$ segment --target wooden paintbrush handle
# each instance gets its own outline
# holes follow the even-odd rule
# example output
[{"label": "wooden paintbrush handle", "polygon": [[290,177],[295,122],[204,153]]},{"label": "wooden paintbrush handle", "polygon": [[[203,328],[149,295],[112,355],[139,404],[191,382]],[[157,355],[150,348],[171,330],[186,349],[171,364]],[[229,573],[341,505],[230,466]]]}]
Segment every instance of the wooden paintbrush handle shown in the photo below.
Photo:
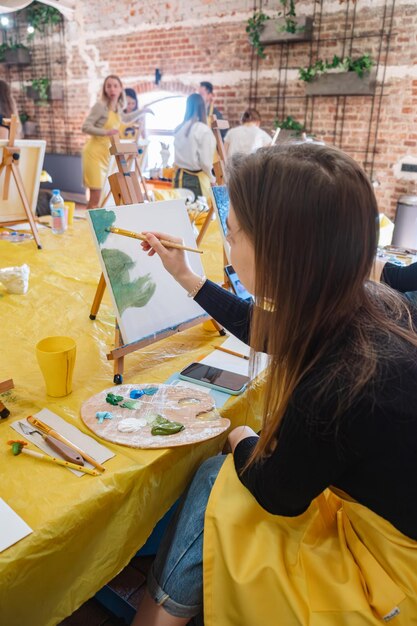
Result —
[{"label": "wooden paintbrush handle", "polygon": [[29,456],[40,459],[46,462],[51,463],[62,466],[95,476],[101,475],[97,471],[70,462],[43,454],[37,452],[32,450],[23,448],[20,452]]},{"label": "wooden paintbrush handle", "polygon": [[77,446],[63,436],[58,433],[46,424],[40,420],[32,416],[28,416],[27,421],[40,430],[46,434],[51,436],[65,444],[78,453],[82,456],[84,460],[88,462],[101,471],[104,472],[105,468],[101,465],[93,458],[86,453]]},{"label": "wooden paintbrush handle", "polygon": [[100,464],[93,458],[86,453],[77,446],[63,436],[58,433],[52,429],[49,432],[49,434],[70,447],[81,455],[83,459],[91,464],[99,470],[103,472],[105,471],[105,467]]}]

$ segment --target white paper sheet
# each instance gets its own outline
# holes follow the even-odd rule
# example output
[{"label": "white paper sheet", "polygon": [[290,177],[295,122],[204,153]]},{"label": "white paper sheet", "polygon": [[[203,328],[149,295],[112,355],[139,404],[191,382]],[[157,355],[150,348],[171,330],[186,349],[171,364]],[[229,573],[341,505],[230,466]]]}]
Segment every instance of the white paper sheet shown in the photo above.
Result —
[{"label": "white paper sheet", "polygon": [[14,544],[34,531],[27,525],[19,515],[16,514],[4,500],[0,498],[0,552],[1,552]]},{"label": "white paper sheet", "polygon": [[[33,416],[37,418],[49,426],[53,428],[56,432],[65,437],[94,459],[101,464],[114,456],[114,453],[91,437],[83,433],[76,427],[70,424],[60,417],[47,409],[43,409]],[[45,441],[40,435],[35,433],[31,435],[24,434],[19,425],[20,421],[33,430],[36,430],[26,419],[13,422],[10,426],[19,434],[19,438],[23,437],[25,438],[50,456],[57,456],[57,454]],[[68,468],[71,472],[80,477],[85,475],[84,473]],[[94,468],[90,463],[84,461],[84,467]]]},{"label": "white paper sheet", "polygon": [[179,387],[183,387],[191,389],[193,389],[207,393],[207,394],[212,395],[210,389],[201,385],[192,383],[187,381],[180,380],[176,380],[170,384],[174,386]]},{"label": "white paper sheet", "polygon": [[[232,355],[216,349],[202,360],[202,363],[244,375],[249,376],[249,361],[239,356]],[[250,347],[231,334],[226,341],[220,346],[246,356],[249,356],[250,352]],[[262,354],[258,374],[267,366],[267,360],[268,358],[266,354]]]}]

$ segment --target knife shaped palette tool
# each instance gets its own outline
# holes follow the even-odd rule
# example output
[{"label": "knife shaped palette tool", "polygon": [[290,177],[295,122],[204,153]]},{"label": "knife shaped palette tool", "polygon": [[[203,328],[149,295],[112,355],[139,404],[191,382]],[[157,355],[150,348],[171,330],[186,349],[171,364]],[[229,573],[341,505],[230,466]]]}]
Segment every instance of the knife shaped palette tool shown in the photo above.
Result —
[{"label": "knife shaped palette tool", "polygon": [[74,450],[68,446],[57,439],[50,435],[45,434],[38,430],[32,428],[28,425],[22,422],[19,422],[19,426],[23,433],[27,435],[39,434],[48,445],[57,453],[63,458],[68,461],[80,465],[84,465],[84,461],[82,457]]},{"label": "knife shaped palette tool", "polygon": [[81,455],[83,459],[91,464],[99,470],[99,471],[104,472],[106,469],[93,458],[78,447],[66,438],[58,433],[52,428],[40,420],[32,416],[28,416],[27,421],[37,429],[44,433],[57,439],[65,444],[70,447]]}]

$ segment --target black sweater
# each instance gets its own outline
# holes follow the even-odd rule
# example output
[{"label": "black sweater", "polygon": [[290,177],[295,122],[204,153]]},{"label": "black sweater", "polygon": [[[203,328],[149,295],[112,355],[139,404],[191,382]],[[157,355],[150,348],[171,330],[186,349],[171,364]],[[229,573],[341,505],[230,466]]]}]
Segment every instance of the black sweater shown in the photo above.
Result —
[{"label": "black sweater", "polygon": [[[270,457],[241,473],[258,437],[250,437],[237,444],[234,454],[235,466],[241,481],[254,496],[261,506],[271,513],[286,516],[296,516],[305,511],[313,499],[329,486],[336,487],[387,520],[404,534],[417,540],[417,349],[406,347],[404,358],[389,359],[381,358],[382,365],[356,401],[335,423],[333,418],[343,380],[336,382],[332,391],[317,402],[313,390],[324,367],[331,367],[341,349],[338,344],[333,355],[304,378],[295,391],[279,429],[278,445]],[[208,280],[195,299],[213,318],[244,342],[248,343],[251,305]],[[385,336],[377,338],[377,349],[390,339]]]},{"label": "black sweater", "polygon": [[410,264],[409,266],[400,266],[387,262],[383,269],[381,277],[381,282],[384,282],[394,289],[403,293],[413,291],[417,291],[417,263]]}]

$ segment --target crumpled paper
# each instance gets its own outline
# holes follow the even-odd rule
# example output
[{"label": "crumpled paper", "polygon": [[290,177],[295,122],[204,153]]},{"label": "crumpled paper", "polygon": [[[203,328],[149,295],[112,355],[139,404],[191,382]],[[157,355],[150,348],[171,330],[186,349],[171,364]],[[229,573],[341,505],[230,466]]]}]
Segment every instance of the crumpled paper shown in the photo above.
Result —
[{"label": "crumpled paper", "polygon": [[9,293],[14,294],[24,294],[28,292],[30,268],[26,263],[20,266],[4,268],[0,269],[0,281]]}]

